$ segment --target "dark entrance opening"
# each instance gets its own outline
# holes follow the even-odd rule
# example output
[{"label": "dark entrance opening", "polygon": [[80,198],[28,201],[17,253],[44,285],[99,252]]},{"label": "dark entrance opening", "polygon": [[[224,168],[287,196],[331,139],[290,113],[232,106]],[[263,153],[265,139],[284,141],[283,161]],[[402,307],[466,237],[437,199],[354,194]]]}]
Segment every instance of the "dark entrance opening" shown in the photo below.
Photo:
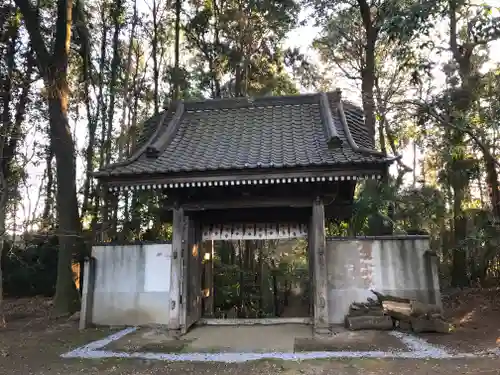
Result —
[{"label": "dark entrance opening", "polygon": [[225,240],[213,241],[213,260],[210,267],[204,267],[205,274],[203,278],[205,294],[203,310],[206,318],[224,319],[309,318],[312,313],[312,297],[310,278],[307,239],[303,238],[286,239],[244,240]]}]

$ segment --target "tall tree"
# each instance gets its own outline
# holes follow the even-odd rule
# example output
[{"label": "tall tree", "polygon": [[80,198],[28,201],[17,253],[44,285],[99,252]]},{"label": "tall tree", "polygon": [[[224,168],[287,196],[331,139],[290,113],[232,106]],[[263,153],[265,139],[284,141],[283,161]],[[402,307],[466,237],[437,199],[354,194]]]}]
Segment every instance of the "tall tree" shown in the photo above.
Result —
[{"label": "tall tree", "polygon": [[75,311],[78,296],[74,282],[71,266],[73,254],[77,251],[78,242],[81,232],[76,192],[76,179],[75,148],[68,120],[68,110],[69,90],[67,82],[71,35],[74,13],[72,0],[58,0],[56,4],[56,18],[54,26],[55,34],[52,46],[48,46],[43,35],[40,15],[29,0],[15,0],[21,12],[35,53],[38,70],[43,79],[47,94],[49,113],[50,139],[56,161],[57,190],[56,203],[58,218],[58,235],[60,248],[58,255],[58,272],[54,305],[55,309],[60,313],[66,313]]},{"label": "tall tree", "polygon": [[185,27],[188,49],[194,52],[193,64],[196,70],[196,75],[202,92],[209,92],[211,97],[228,96],[259,95],[296,92],[297,90],[284,68],[286,52],[282,46],[287,33],[297,24],[297,15],[301,7],[295,0],[258,2],[252,1],[222,1],[214,0],[203,3],[191,2],[192,13],[188,14],[188,19]]},{"label": "tall tree", "polygon": [[[7,4],[1,8],[6,16],[1,25],[3,40],[7,48],[0,53],[1,63],[0,84],[2,88],[0,107],[0,224],[0,327],[6,324],[4,318],[2,307],[3,284],[1,260],[4,248],[6,231],[6,218],[9,200],[13,198],[17,188],[16,174],[14,165],[20,143],[23,137],[22,128],[28,103],[32,81],[33,65],[33,58],[30,47],[28,45],[23,57],[19,55],[20,50],[18,45],[20,41],[20,26],[17,9],[11,4]],[[22,71],[21,79],[16,79],[16,71]],[[20,69],[20,62],[25,63],[25,70]]]},{"label": "tall tree", "polygon": [[[491,192],[491,206],[494,225],[497,230],[496,236],[500,236],[500,207],[498,203],[500,199],[498,175],[497,169],[500,165],[492,152],[493,148],[489,141],[488,130],[484,128],[484,122],[478,127],[476,118],[480,109],[485,85],[488,75],[484,75],[481,70],[488,57],[486,48],[492,42],[500,39],[500,17],[492,15],[491,8],[485,5],[478,6],[471,1],[465,0],[446,0],[439,3],[441,14],[448,24],[448,44],[452,59],[444,66],[447,77],[447,88],[427,102],[409,102],[417,105],[421,113],[429,117],[444,129],[445,143],[449,145],[443,158],[447,167],[445,173],[451,188],[453,199],[453,218],[452,225],[454,233],[453,254],[452,283],[457,286],[463,286],[469,283],[466,248],[466,216],[464,210],[464,203],[469,193],[469,184],[477,165],[475,158],[471,154],[471,145],[475,146],[482,154],[487,183]],[[489,252],[489,257],[493,256],[495,252]]]},{"label": "tall tree", "polygon": [[[360,89],[366,128],[373,139],[377,133],[381,151],[386,154],[388,145],[393,154],[399,154],[408,142],[407,129],[402,124],[411,124],[406,113],[392,104],[396,98],[402,98],[415,93],[410,84],[412,80],[412,69],[422,61],[416,50],[406,47],[420,37],[420,24],[410,24],[399,36],[394,30],[394,23],[413,13],[414,2],[402,0],[362,0],[354,2],[340,0],[334,1],[306,0],[306,4],[313,5],[317,10],[319,15],[316,19],[316,23],[321,26],[321,30],[313,45],[320,53],[322,59]],[[399,173],[396,183],[401,184],[405,173],[411,170],[398,159]],[[426,19],[430,14],[415,13],[415,19]],[[426,2],[422,2],[421,8],[427,7]]]},{"label": "tall tree", "polygon": [[181,78],[180,65],[180,48],[181,26],[181,20],[182,0],[175,0],[175,31],[174,62],[173,87],[173,92],[172,96],[174,100],[179,99],[180,91]]}]

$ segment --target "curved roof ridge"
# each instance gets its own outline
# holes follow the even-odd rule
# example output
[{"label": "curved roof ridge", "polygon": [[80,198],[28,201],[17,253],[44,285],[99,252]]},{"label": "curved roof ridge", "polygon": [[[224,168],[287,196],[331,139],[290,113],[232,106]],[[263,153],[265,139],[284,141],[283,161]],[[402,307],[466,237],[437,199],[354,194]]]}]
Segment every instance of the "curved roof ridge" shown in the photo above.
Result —
[{"label": "curved roof ridge", "polygon": [[353,151],[363,154],[387,158],[389,160],[394,160],[398,159],[402,157],[401,155],[397,155],[393,157],[389,157],[385,153],[372,149],[361,146],[358,145],[354,139],[350,130],[348,122],[344,110],[343,105],[343,101],[341,97],[337,104],[337,109],[340,121],[343,127],[344,132],[349,145]]},{"label": "curved roof ridge", "polygon": [[[332,148],[336,148],[342,146],[342,141],[338,134],[333,118],[330,106],[328,95],[324,92],[319,94],[320,108],[322,120],[328,146],[328,147]],[[340,99],[340,97],[336,97],[336,99]]]},{"label": "curved roof ridge", "polygon": [[185,101],[184,103],[186,111],[213,110],[232,109],[250,107],[259,107],[287,105],[318,104],[318,93],[307,94],[302,94],[283,96],[242,97],[220,98],[203,100]]},{"label": "curved roof ridge", "polygon": [[181,121],[180,121],[184,112],[184,105],[183,101],[177,101],[173,103],[171,109],[175,108],[175,112],[172,118],[168,124],[165,128],[162,133],[159,134],[157,138],[153,138],[145,150],[146,156],[150,158],[154,158],[158,157],[161,153],[168,145],[172,140],[176,134],[179,128]]},{"label": "curved roof ridge", "polygon": [[163,112],[156,128],[156,129],[146,142],[137,149],[132,155],[121,161],[118,161],[114,163],[106,165],[104,170],[99,171],[93,173],[94,175],[104,173],[108,170],[113,169],[117,167],[122,167],[127,166],[137,160],[147,149],[152,142],[157,138],[160,133],[163,126],[162,126],[165,120],[170,109],[163,111]]}]

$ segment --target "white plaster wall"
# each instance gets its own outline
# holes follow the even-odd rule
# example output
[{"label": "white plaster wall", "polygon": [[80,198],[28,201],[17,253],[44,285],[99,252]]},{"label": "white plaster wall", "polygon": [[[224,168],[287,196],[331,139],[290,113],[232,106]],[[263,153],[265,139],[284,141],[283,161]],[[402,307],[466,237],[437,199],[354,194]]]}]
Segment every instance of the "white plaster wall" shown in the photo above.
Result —
[{"label": "white plaster wall", "polygon": [[129,325],[168,324],[170,308],[170,281],[172,254],[172,244],[145,244],[143,245],[115,245],[93,246],[92,255],[95,259],[95,277],[91,319],[92,323],[99,325]]},{"label": "white plaster wall", "polygon": [[369,297],[375,298],[370,289],[396,296],[432,303],[441,303],[437,267],[429,267],[430,263],[428,257],[425,253],[429,248],[429,239],[422,236],[408,237],[373,239],[327,239],[326,259],[327,265],[329,317],[330,323],[334,324],[343,323],[345,317],[352,302],[363,302]]}]

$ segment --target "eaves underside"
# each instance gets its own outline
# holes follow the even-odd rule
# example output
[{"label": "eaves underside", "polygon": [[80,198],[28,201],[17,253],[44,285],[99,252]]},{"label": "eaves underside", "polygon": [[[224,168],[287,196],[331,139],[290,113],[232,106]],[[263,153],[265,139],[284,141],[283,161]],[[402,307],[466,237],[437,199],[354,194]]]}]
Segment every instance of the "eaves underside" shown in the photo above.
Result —
[{"label": "eaves underside", "polygon": [[157,174],[149,174],[110,176],[103,176],[99,179],[112,190],[145,190],[169,188],[199,187],[245,185],[284,183],[299,183],[345,181],[352,181],[366,179],[379,179],[387,172],[387,163],[379,163],[344,165],[337,167],[312,167],[273,169],[259,169],[193,172],[185,173]]}]

